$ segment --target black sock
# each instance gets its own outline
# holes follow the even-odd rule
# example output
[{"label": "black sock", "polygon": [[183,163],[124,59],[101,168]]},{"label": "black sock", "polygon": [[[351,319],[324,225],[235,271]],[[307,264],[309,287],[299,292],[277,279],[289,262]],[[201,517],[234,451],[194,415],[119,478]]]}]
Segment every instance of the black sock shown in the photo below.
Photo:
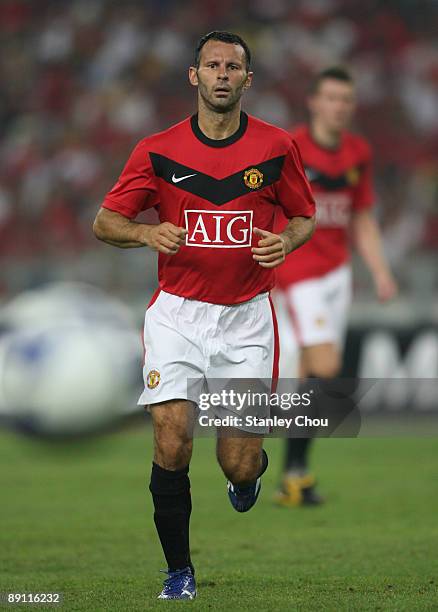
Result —
[{"label": "black sock", "polygon": [[175,571],[189,566],[194,574],[194,569],[190,559],[189,536],[189,530],[190,516],[192,507],[191,503],[190,484],[188,474],[189,466],[177,471],[166,470],[153,462],[151,475],[150,490],[152,494],[155,511],[154,520],[159,537],[168,566],[169,571]]},{"label": "black sock", "polygon": [[287,472],[296,471],[305,473],[308,469],[308,459],[309,449],[313,438],[288,438],[286,441],[286,454],[284,471]]},{"label": "black sock", "polygon": [[[304,438],[288,438],[286,441],[286,452],[284,470],[286,472],[290,472],[294,471],[304,473],[308,471],[308,461],[309,453],[313,438],[302,437]],[[299,386],[298,390],[299,394],[308,393],[315,383],[315,377],[309,376],[307,379],[302,381]],[[310,416],[310,410],[306,413]]]}]

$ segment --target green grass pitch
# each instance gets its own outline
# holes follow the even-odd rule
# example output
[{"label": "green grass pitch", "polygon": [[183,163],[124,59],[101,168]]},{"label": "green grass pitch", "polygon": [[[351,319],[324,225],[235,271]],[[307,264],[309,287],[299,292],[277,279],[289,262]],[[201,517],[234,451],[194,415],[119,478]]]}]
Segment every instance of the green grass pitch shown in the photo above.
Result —
[{"label": "green grass pitch", "polygon": [[[47,445],[7,433],[0,434],[0,591],[64,592],[64,611],[129,611],[175,609],[185,605],[198,610],[359,610],[438,610],[438,440],[431,438],[318,440],[313,454],[322,490],[329,500],[324,508],[291,510],[274,507],[271,500],[279,471],[283,442],[271,439],[266,443],[271,465],[264,478],[261,496],[255,508],[242,516],[233,511],[226,496],[225,481],[215,461],[213,439],[196,439],[191,471],[193,503],[192,528],[193,559],[197,569],[199,593],[196,602],[156,602],[163,575],[157,571],[165,566],[154,528],[148,485],[152,449],[150,429],[138,423],[132,429],[93,440],[67,445]],[[32,606],[8,606],[10,610],[39,609]]]}]

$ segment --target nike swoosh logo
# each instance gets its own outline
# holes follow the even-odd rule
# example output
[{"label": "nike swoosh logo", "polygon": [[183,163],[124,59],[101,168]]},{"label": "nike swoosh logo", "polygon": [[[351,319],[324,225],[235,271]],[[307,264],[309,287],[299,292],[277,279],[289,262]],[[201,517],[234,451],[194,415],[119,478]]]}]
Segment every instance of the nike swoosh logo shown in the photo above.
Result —
[{"label": "nike swoosh logo", "polygon": [[178,183],[188,178],[192,177],[196,175],[196,172],[195,174],[191,174],[176,178],[175,174],[173,174],[172,179],[171,179],[173,183]]}]

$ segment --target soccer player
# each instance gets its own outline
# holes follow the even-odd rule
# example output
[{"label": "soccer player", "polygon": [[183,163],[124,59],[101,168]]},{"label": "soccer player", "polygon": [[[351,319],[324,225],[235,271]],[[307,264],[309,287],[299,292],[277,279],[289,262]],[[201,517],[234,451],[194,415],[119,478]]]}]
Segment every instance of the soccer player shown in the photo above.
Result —
[{"label": "soccer player", "polygon": [[[279,290],[281,355],[293,354],[293,346],[299,346],[299,375],[302,381],[302,393],[311,383],[310,377],[335,378],[340,372],[344,337],[351,298],[351,275],[349,242],[351,237],[371,274],[378,299],[384,302],[396,296],[397,287],[383,253],[379,229],[372,212],[374,197],[372,185],[371,156],[370,145],[361,137],[346,130],[355,110],[355,88],[350,72],[340,67],[332,67],[321,72],[314,81],[309,99],[310,123],[297,128],[291,134],[299,147],[307,176],[317,204],[317,221],[315,233],[309,242],[290,257],[277,269],[277,283]],[[308,468],[310,438],[291,438],[286,441],[287,447],[282,485],[276,496],[279,505],[292,506],[321,503],[322,499],[315,490],[315,481]],[[280,374],[285,377],[293,375],[291,364],[282,361]],[[284,220],[276,223],[275,227],[281,229]]]},{"label": "soccer player", "polygon": [[[197,88],[198,113],[163,132],[144,138],[134,149],[115,186],[109,191],[95,220],[94,230],[96,237],[119,248],[149,247],[158,252],[159,287],[146,310],[144,330],[145,358],[143,374],[145,386],[138,403],[150,406],[154,430],[154,455],[150,484],[154,507],[154,521],[168,566],[161,599],[193,599],[197,593],[189,546],[189,525],[191,510],[189,472],[195,406],[188,398],[187,379],[194,377],[275,379],[278,363],[275,316],[268,294],[274,283],[274,268],[312,235],[314,224],[314,202],[296,145],[288,133],[241,112],[241,97],[251,84],[250,51],[240,36],[224,32],[211,32],[198,42],[194,65],[189,68],[189,82]],[[240,512],[248,511],[258,499],[261,477],[268,463],[261,435],[249,436],[237,429],[234,436],[223,436],[219,430],[216,456],[228,482],[228,496],[233,507]],[[152,226],[134,221],[139,212],[154,206],[158,209],[160,223]],[[272,232],[276,208],[281,207],[288,221],[281,234]]]}]

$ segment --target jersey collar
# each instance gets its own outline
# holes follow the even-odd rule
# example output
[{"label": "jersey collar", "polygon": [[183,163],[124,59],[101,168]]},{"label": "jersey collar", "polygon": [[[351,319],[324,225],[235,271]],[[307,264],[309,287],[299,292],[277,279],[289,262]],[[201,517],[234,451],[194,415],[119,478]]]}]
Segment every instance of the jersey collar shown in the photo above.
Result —
[{"label": "jersey collar", "polygon": [[340,140],[338,144],[333,147],[324,146],[315,139],[311,125],[309,124],[307,127],[308,136],[312,143],[319,149],[327,153],[331,153],[335,154],[340,152],[343,142],[343,134],[341,134]]},{"label": "jersey collar", "polygon": [[201,142],[209,146],[219,148],[229,146],[237,141],[245,134],[248,123],[248,116],[245,112],[241,111],[240,118],[240,124],[238,130],[230,136],[224,139],[216,140],[208,137],[200,130],[198,123],[198,115],[197,113],[192,116],[190,120],[193,133]]}]

